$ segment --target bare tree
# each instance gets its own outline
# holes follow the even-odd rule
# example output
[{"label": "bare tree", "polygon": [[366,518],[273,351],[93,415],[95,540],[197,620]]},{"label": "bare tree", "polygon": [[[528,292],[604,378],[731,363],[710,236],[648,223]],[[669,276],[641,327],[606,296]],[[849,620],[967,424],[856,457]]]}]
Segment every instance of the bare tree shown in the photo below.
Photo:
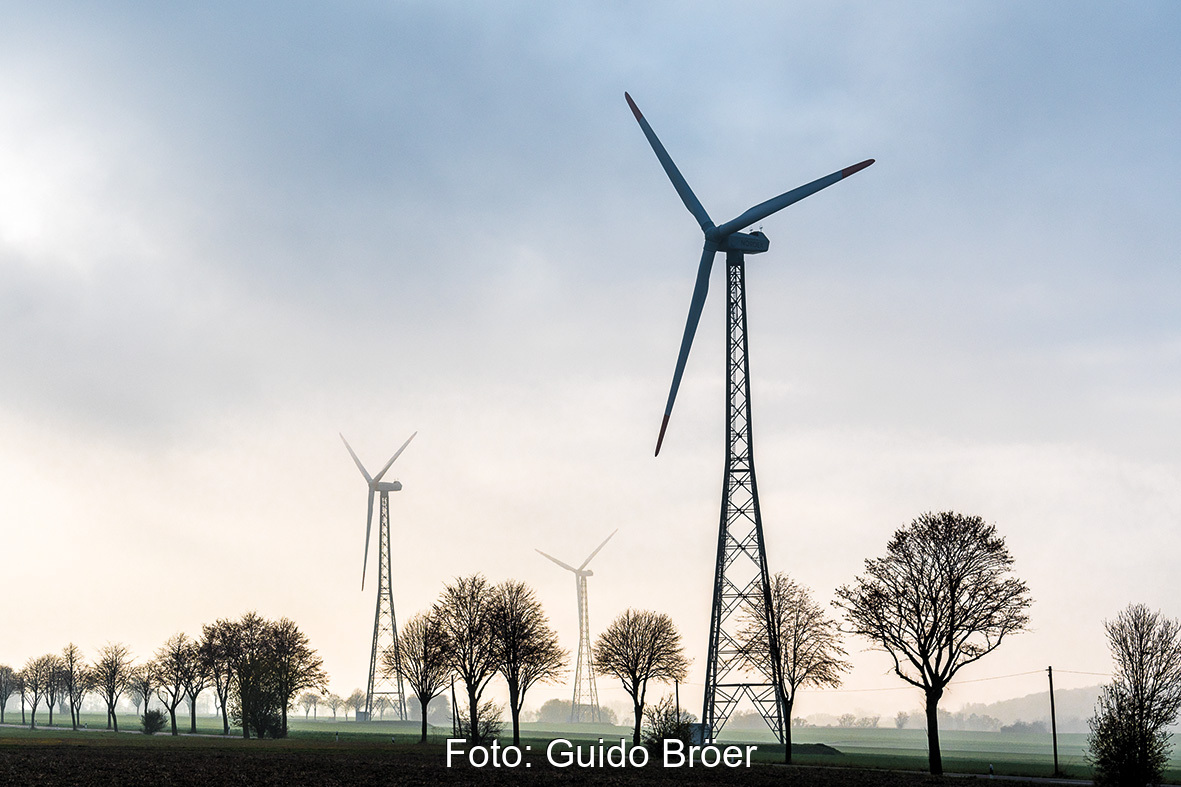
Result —
[{"label": "bare tree", "polygon": [[335,721],[337,717],[337,711],[343,707],[345,703],[344,699],[338,695],[333,693],[329,693],[324,697],[324,702],[331,710],[333,714],[333,720]]},{"label": "bare tree", "polygon": [[197,699],[201,692],[212,685],[212,676],[201,653],[199,642],[189,639],[187,646],[180,676],[185,695],[188,701],[190,713],[190,733],[194,735],[197,731],[196,720],[196,705]]},{"label": "bare tree", "polygon": [[199,659],[195,644],[185,633],[178,633],[169,638],[156,652],[154,663],[156,695],[168,710],[171,724],[171,734],[175,737],[178,733],[176,718],[176,710],[186,695],[190,677]]},{"label": "bare tree", "polygon": [[15,673],[16,690],[19,694],[21,702],[21,725],[23,726],[26,722],[26,707],[28,699],[28,688],[23,669]]},{"label": "bare tree", "polygon": [[31,705],[30,728],[35,728],[35,718],[38,706],[42,698],[46,697],[51,685],[56,682],[56,656],[49,654],[34,658],[30,658],[22,671],[24,681],[25,695]]},{"label": "bare tree", "polygon": [[633,745],[641,745],[641,727],[648,680],[685,680],[689,662],[684,654],[679,632],[670,617],[663,613],[629,609],[617,617],[597,638],[594,648],[595,669],[598,674],[618,677],[633,701],[634,715]]},{"label": "bare tree", "polygon": [[4,724],[4,714],[8,700],[13,694],[17,692],[19,687],[18,674],[13,668],[7,665],[0,665],[0,724]]},{"label": "bare tree", "polygon": [[1115,665],[1112,683],[1103,687],[1094,717],[1090,720],[1089,759],[1093,764],[1096,785],[1159,784],[1170,753],[1168,726],[1174,722],[1181,711],[1181,622],[1167,618],[1141,604],[1132,604],[1118,614],[1115,620],[1104,622]]},{"label": "bare tree", "polygon": [[142,704],[142,714],[147,714],[149,702],[157,687],[158,665],[151,660],[131,668],[127,684],[127,688],[133,697],[138,697]]},{"label": "bare tree", "polygon": [[559,646],[557,634],[550,628],[548,620],[533,590],[524,583],[516,580],[507,580],[494,587],[491,609],[491,627],[495,643],[497,668],[508,684],[510,712],[513,730],[513,745],[520,745],[519,727],[520,713],[527,690],[537,682],[556,680],[562,676],[569,654]]},{"label": "bare tree", "polygon": [[249,738],[252,730],[259,738],[280,735],[282,728],[279,705],[282,701],[276,679],[273,625],[251,610],[231,625],[228,640],[229,663],[233,678],[230,702],[234,720],[241,724],[244,739]]},{"label": "bare tree", "polygon": [[83,657],[81,649],[73,643],[69,643],[63,650],[61,658],[64,690],[69,702],[72,728],[76,730],[79,723],[79,715],[83,697],[91,688],[92,677]]},{"label": "bare tree", "polygon": [[48,678],[45,687],[45,699],[49,716],[49,725],[53,726],[53,711],[55,706],[65,695],[65,684],[63,672],[63,663],[61,657],[55,654],[46,654],[45,658],[49,660],[46,667]]},{"label": "bare tree", "polygon": [[[840,685],[842,675],[851,665],[840,657],[847,655],[840,642],[838,625],[812,597],[808,589],[792,580],[786,573],[778,572],[771,580],[771,604],[772,622],[778,637],[780,689],[785,703],[782,728],[785,739],[785,762],[791,763],[791,727],[788,721],[791,717],[798,690],[802,688]],[[749,605],[744,609],[745,625],[739,633],[744,648],[751,658],[766,674],[771,675],[772,650],[763,606],[760,602],[757,606]]]},{"label": "bare tree", "polygon": [[[443,692],[452,673],[447,651],[447,638],[437,618],[431,614],[417,613],[405,624],[399,633],[400,664],[403,676],[422,707],[422,719],[420,743],[426,743],[428,723],[428,705],[434,697]],[[383,672],[392,677],[397,667],[392,649],[387,649],[382,656]]]},{"label": "bare tree", "polygon": [[469,715],[468,728],[473,743],[481,743],[480,734],[483,729],[479,723],[480,699],[488,683],[497,672],[497,649],[491,626],[492,588],[481,573],[466,577],[461,577],[446,585],[433,610],[448,641],[447,651],[453,672],[463,681],[468,697]]},{"label": "bare tree", "polygon": [[281,703],[281,736],[286,737],[288,728],[287,709],[299,692],[309,689],[324,691],[327,684],[327,674],[323,668],[322,660],[311,646],[306,636],[294,622],[285,617],[272,624],[271,631],[276,686],[276,690]]},{"label": "bare tree", "polygon": [[128,687],[131,677],[131,660],[128,650],[123,644],[109,643],[100,650],[94,669],[95,685],[107,705],[107,728],[118,731],[118,724],[115,709],[119,698]]},{"label": "bare tree", "polygon": [[223,724],[223,734],[229,736],[229,717],[228,704],[233,678],[231,655],[234,644],[234,625],[231,621],[220,619],[214,623],[203,625],[201,639],[198,645],[198,652],[203,671],[209,676],[220,707]]},{"label": "bare tree", "polygon": [[924,691],[930,771],[937,776],[943,772],[939,743],[938,704],[948,684],[959,670],[993,651],[1009,634],[1024,630],[1028,622],[1027,608],[1032,603],[1025,583],[1009,575],[1014,560],[995,528],[978,517],[947,512],[923,514],[891,537],[884,557],[865,560],[865,574],[837,590],[834,605],[843,610],[852,632],[867,638],[892,657],[897,676]]},{"label": "bare tree", "polygon": [[305,692],[300,696],[298,701],[300,705],[305,711],[305,720],[317,707],[319,700],[319,695],[313,692]]},{"label": "bare tree", "polygon": [[365,707],[367,698],[365,692],[357,687],[344,701],[345,706],[354,711],[354,720],[359,719],[359,714]]}]

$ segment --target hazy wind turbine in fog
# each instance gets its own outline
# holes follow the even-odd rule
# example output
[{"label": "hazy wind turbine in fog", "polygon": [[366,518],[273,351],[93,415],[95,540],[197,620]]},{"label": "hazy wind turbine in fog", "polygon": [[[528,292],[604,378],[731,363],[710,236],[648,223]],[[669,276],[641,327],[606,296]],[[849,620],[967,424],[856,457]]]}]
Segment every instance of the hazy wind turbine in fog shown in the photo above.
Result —
[{"label": "hazy wind turbine in fog", "polygon": [[[364,587],[375,494],[380,493],[379,578],[366,699],[366,717],[371,716],[376,694],[389,696],[401,719],[407,719],[395,612],[392,593],[390,546],[389,493],[400,491],[403,485],[398,481],[386,482],[381,480],[418,432],[414,432],[404,443],[376,476],[371,476],[341,433],[340,437],[368,486],[368,509],[363,558],[362,591]],[[387,650],[392,650],[396,667],[394,676],[384,676],[378,666],[379,657]]]},{"label": "hazy wind turbine in fog", "polygon": [[768,621],[772,620],[771,593],[754,465],[751,420],[745,284],[745,255],[767,252],[770,242],[760,230],[748,233],[740,231],[874,163],[870,158],[760,203],[721,225],[715,225],[629,94],[624,97],[668,178],[703,232],[704,243],[690,305],[655,451],[658,456],[707,294],[715,253],[726,252],[727,284],[727,395],[725,415],[727,446],[702,719],[708,734],[717,737],[737,703],[745,696],[751,700],[782,743],[785,738],[784,699],[781,692],[779,648],[775,626],[768,626],[770,669],[751,660],[739,634],[743,609],[762,609]]},{"label": "hazy wind turbine in fog", "polygon": [[[581,705],[585,704],[590,707],[591,722],[601,722],[601,716],[594,676],[593,661],[589,629],[587,589],[586,578],[594,574],[586,567],[619,529],[616,529],[588,556],[577,569],[537,549],[537,552],[561,567],[575,573],[580,633],[574,683],[574,689],[571,712],[570,722],[578,721]],[[586,683],[585,698],[583,687]]]}]

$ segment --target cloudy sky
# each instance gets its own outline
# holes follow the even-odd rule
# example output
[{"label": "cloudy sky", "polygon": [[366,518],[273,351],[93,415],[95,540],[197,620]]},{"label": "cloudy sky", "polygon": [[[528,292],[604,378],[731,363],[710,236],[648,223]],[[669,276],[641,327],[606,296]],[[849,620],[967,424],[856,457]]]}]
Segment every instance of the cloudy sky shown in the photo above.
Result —
[{"label": "cloudy sky", "polygon": [[[629,605],[670,612],[684,632],[700,703],[723,456],[724,298],[719,266],[661,457],[651,457],[700,252],[700,232],[672,190],[622,98],[630,91],[715,220],[869,156],[877,165],[763,222],[772,249],[747,265],[754,418],[769,561],[829,599],[896,530],[927,509],[979,514],[1000,528],[1035,599],[1031,629],[964,673],[947,706],[1035,692],[1052,663],[1064,687],[1093,684],[1110,667],[1101,623],[1133,600],[1181,616],[1176,576],[1181,542],[1181,267],[1181,7],[1174,3],[825,3],[399,3],[5,4],[0,46],[0,510],[9,600],[0,619],[0,661],[15,664],[73,641],[90,651],[119,640],[144,659],[171,634],[249,610],[296,619],[322,654],[338,694],[365,685],[374,585],[360,586],[366,489],[336,434],[343,431],[366,463],[379,467],[412,431],[419,434],[391,472],[406,486],[393,500],[395,599],[401,619],[428,606],[448,579],[475,571],[536,587],[567,647],[578,644],[573,581],[533,548],[577,564],[615,527],[620,532],[591,566],[591,628],[597,631]],[[797,711],[882,712],[919,705],[864,642],[849,641],[856,665],[843,691],[807,695]],[[604,680],[603,700],[619,705],[625,695]],[[533,705],[569,690],[539,689]]]}]

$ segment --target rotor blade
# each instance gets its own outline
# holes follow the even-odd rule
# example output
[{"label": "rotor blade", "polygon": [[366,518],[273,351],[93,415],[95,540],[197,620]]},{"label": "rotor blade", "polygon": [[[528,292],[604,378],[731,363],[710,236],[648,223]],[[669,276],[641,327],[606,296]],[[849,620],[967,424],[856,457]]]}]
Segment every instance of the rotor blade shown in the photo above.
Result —
[{"label": "rotor blade", "polygon": [[409,444],[413,440],[417,433],[416,430],[395,453],[384,468],[373,478],[374,482],[379,481],[390,468],[396,460]]},{"label": "rotor blade", "polygon": [[628,93],[625,92],[625,98],[667,175],[687,208],[697,220],[703,231],[714,227],[713,223],[706,211],[693,192],[656,135]]},{"label": "rotor blade", "polygon": [[803,199],[873,164],[875,160],[869,159],[841,170],[780,195],[751,208],[733,220],[729,221],[717,228],[717,235],[722,236],[729,235],[761,220],[790,205]]},{"label": "rotor blade", "polygon": [[616,529],[593,551],[578,569],[580,571],[586,568],[586,567],[593,558],[619,530]]},{"label": "rotor blade", "polygon": [[363,556],[363,574],[362,578],[361,589],[364,590],[367,562],[368,547],[370,536],[373,510],[374,496],[374,491],[371,486],[369,493],[367,522],[365,540],[365,544]]},{"label": "rotor blade", "polygon": [[575,573],[579,570],[545,553],[538,549],[534,549],[540,554],[560,566]]},{"label": "rotor blade", "polygon": [[660,449],[675,400],[709,287],[709,278],[717,246],[708,240],[704,246],[686,324],[662,423],[656,447],[655,455],[659,454]]},{"label": "rotor blade", "polygon": [[369,475],[359,459],[345,438],[340,434],[341,438],[345,445],[349,453],[368,484],[372,484],[373,480]]}]

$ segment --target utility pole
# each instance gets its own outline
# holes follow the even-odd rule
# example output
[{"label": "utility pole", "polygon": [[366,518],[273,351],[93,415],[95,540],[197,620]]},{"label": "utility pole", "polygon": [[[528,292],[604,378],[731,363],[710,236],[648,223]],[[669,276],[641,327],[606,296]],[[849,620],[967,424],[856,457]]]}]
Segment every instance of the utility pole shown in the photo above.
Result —
[{"label": "utility pole", "polygon": [[1049,683],[1050,706],[1051,714],[1051,725],[1053,745],[1053,749],[1054,767],[1053,776],[1060,776],[1058,754],[1054,692],[1052,666],[1047,668]]}]

